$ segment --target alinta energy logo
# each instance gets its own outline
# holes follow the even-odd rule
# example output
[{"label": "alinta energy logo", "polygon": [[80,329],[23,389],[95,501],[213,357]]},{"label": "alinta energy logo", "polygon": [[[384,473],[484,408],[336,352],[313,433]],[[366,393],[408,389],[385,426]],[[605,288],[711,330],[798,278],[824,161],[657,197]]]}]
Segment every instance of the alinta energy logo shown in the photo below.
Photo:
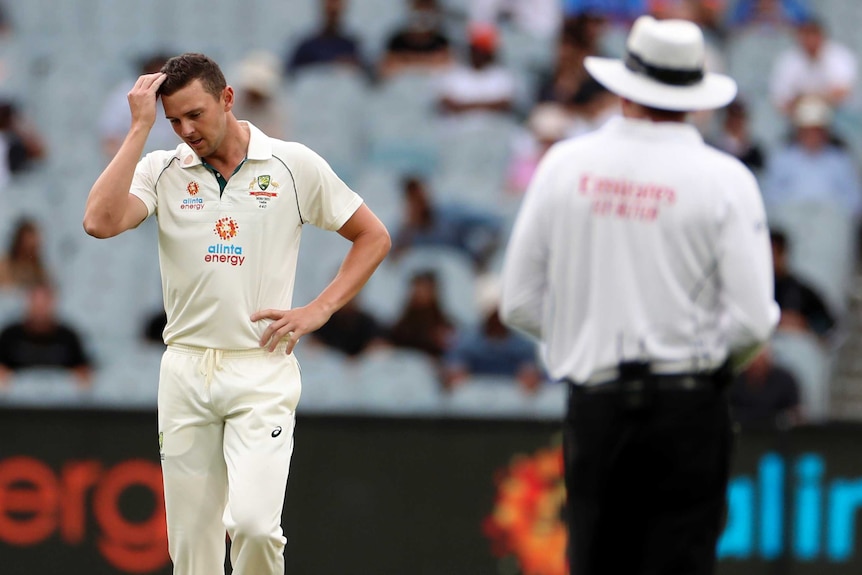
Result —
[{"label": "alinta energy logo", "polygon": [[192,181],[188,183],[186,190],[188,194],[188,197],[183,199],[180,208],[182,210],[202,210],[204,206],[204,202],[203,198],[197,196],[200,190],[199,183]]},{"label": "alinta energy logo", "polygon": [[245,258],[243,251],[242,246],[230,242],[236,237],[239,231],[239,225],[232,217],[224,217],[217,220],[213,229],[214,233],[225,243],[219,243],[208,246],[207,253],[204,257],[204,261],[208,263],[225,263],[235,266],[239,266],[243,265]]}]

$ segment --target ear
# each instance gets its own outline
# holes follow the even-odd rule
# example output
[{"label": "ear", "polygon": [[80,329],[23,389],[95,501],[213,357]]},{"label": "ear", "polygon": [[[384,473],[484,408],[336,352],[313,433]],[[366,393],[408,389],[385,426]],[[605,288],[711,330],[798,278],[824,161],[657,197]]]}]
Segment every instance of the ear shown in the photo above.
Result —
[{"label": "ear", "polygon": [[224,111],[229,112],[232,108],[235,103],[235,95],[234,91],[232,87],[228,85],[224,89],[222,97],[224,104]]}]

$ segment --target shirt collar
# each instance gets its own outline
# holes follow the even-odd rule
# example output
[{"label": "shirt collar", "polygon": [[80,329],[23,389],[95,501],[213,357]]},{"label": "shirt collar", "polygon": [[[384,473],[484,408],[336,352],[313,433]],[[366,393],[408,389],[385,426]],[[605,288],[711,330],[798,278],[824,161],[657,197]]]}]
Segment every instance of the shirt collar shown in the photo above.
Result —
[{"label": "shirt collar", "polygon": [[687,141],[693,144],[698,143],[703,144],[703,138],[696,128],[692,124],[681,122],[654,122],[649,120],[620,117],[610,118],[603,128],[610,132],[631,137],[637,137],[649,139],[662,139],[680,141]]},{"label": "shirt collar", "polygon": [[[268,160],[272,158],[272,144],[269,137],[251,123],[246,121],[239,121],[240,123],[248,126],[250,137],[246,157],[247,160]],[[179,154],[180,164],[181,168],[190,168],[196,166],[202,165],[202,160],[188,144],[182,143],[177,149]]]}]

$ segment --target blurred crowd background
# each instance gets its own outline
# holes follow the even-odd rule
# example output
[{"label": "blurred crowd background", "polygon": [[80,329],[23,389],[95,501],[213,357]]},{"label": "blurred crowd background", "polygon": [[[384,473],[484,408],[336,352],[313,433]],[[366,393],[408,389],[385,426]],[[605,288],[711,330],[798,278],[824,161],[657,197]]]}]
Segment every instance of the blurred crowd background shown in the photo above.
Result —
[{"label": "blurred crowd background", "polygon": [[[496,313],[502,255],[517,208],[540,158],[553,143],[593,130],[620,113],[617,98],[589,78],[582,64],[587,55],[621,56],[630,23],[641,14],[693,20],[706,32],[709,69],[733,75],[741,86],[738,99],[725,109],[691,117],[707,142],[740,158],[758,176],[769,216],[782,321],[771,344],[733,386],[731,397],[743,425],[778,427],[862,418],[862,331],[857,244],[862,195],[858,168],[862,153],[862,101],[857,84],[862,3],[853,0],[277,0],[224,1],[0,0],[0,404],[128,408],[154,408],[164,321],[154,221],[108,242],[85,235],[80,222],[89,187],[122,141],[129,123],[126,94],[140,73],[157,71],[167,57],[186,51],[203,51],[220,63],[238,95],[235,113],[275,137],[299,141],[318,151],[388,225],[394,241],[393,252],[358,298],[297,348],[305,382],[300,410],[341,413],[456,415],[544,418],[562,414],[566,389],[548,380],[532,343],[502,325]],[[307,304],[332,277],[349,245],[338,236],[307,227],[303,236],[294,305]],[[178,141],[166,120],[158,119],[147,148],[174,148]]]}]

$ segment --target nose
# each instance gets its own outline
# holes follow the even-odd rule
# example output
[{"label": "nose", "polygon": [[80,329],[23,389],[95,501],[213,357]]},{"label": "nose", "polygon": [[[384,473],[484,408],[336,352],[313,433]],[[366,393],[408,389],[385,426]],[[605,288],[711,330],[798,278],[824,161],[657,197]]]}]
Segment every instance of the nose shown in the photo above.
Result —
[{"label": "nose", "polygon": [[180,133],[182,137],[187,138],[191,136],[195,132],[194,127],[192,123],[187,121],[181,120],[180,123]]}]

